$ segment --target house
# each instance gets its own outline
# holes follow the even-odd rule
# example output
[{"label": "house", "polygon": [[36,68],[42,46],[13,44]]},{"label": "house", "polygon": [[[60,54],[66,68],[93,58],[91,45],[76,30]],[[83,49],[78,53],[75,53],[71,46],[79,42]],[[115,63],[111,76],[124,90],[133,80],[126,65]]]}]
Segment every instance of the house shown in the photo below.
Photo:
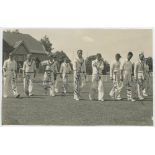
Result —
[{"label": "house", "polygon": [[45,50],[43,46],[40,41],[37,40],[28,34],[24,34],[17,32],[11,32],[9,31],[5,32],[4,30],[3,35],[3,61],[8,58],[9,53],[12,52],[15,54],[15,58],[17,62],[17,64],[22,66],[24,61],[25,61],[26,57],[26,56],[28,53],[32,54],[33,58],[37,59],[41,60],[39,61],[45,60],[47,55]]}]

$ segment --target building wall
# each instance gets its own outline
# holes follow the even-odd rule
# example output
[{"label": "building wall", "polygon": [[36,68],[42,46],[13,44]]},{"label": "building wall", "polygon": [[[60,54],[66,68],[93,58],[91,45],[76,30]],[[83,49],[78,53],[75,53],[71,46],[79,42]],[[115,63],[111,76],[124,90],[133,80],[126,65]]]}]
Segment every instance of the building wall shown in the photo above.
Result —
[{"label": "building wall", "polygon": [[46,60],[47,59],[47,55],[45,54],[33,53],[32,54],[33,58],[36,59],[37,58],[41,61]]},{"label": "building wall", "polygon": [[25,45],[22,45],[19,47],[18,48],[14,53],[15,53],[15,60],[18,62],[24,62],[22,61],[26,60],[26,56],[29,52],[28,51],[24,46]]}]

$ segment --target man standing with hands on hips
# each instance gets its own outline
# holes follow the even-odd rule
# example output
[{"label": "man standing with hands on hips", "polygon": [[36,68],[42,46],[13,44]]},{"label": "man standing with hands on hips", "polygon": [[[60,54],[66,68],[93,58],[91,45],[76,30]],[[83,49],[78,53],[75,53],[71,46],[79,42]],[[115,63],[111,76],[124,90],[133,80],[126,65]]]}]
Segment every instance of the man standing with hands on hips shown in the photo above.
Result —
[{"label": "man standing with hands on hips", "polygon": [[144,60],[145,58],[143,53],[140,53],[139,56],[139,60],[135,65],[134,72],[134,76],[137,83],[137,88],[138,96],[139,100],[144,100],[143,94],[144,86],[145,77],[144,72],[145,74]]},{"label": "man standing with hands on hips", "polygon": [[70,64],[66,58],[64,58],[64,60],[62,64],[61,63],[60,71],[60,75],[62,79],[63,83],[63,92],[65,96],[67,92],[68,81],[69,75],[67,74],[71,73],[71,69]]},{"label": "man standing with hands on hips", "polygon": [[80,100],[80,87],[82,83],[82,75],[84,74],[86,80],[86,70],[85,61],[83,57],[82,56],[83,52],[82,50],[78,50],[77,52],[77,56],[74,60],[73,64],[74,78],[74,99],[78,101]]},{"label": "man standing with hands on hips", "polygon": [[110,71],[110,78],[113,82],[113,86],[109,94],[112,98],[117,100],[121,100],[120,93],[123,86],[121,71],[121,64],[120,60],[121,56],[118,52],[115,56],[115,61],[111,64]]},{"label": "man standing with hands on hips", "polygon": [[53,96],[54,98],[55,94],[55,74],[59,73],[58,72],[56,63],[55,63],[53,54],[49,54],[51,55],[48,55],[48,60],[43,61],[42,60],[41,65],[45,67],[45,70],[43,79],[43,83],[45,91],[46,96],[48,93],[48,89],[50,93],[50,96]]},{"label": "man standing with hands on hips", "polygon": [[132,89],[133,81],[132,83],[133,79],[132,80],[133,72],[133,67],[132,67],[133,65],[131,61],[132,57],[133,57],[133,53],[132,52],[128,52],[127,59],[123,64],[122,67],[122,74],[123,80],[127,93],[127,100],[133,102],[136,100],[132,98]]}]

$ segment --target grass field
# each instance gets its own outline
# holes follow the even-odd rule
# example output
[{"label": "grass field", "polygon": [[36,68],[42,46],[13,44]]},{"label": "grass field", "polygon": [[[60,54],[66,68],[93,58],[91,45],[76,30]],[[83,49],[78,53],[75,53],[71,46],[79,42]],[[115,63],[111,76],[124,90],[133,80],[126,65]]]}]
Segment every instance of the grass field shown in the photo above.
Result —
[{"label": "grass field", "polygon": [[[17,84],[19,92],[21,92],[21,98],[17,99],[13,97],[10,97],[6,99],[2,98],[2,124],[5,125],[93,125],[91,126],[98,125],[134,125],[138,126],[153,125],[152,116],[153,118],[153,107],[152,90],[150,96],[146,97],[144,101],[140,101],[132,102],[126,101],[126,92],[124,87],[122,91],[122,96],[123,100],[119,101],[113,101],[108,95],[112,85],[110,80],[104,82],[105,90],[105,102],[95,101],[89,101],[88,96],[88,92],[90,88],[90,76],[86,86],[82,89],[81,96],[82,100],[78,101],[73,100],[72,83],[70,83],[70,87],[69,92],[66,96],[62,96],[60,92],[56,96],[52,97],[44,95],[44,90],[40,81],[41,77],[39,75],[34,84],[34,96],[30,97],[26,97],[23,92],[23,84],[20,80]],[[61,81],[59,84],[59,86],[61,92]],[[135,91],[133,91],[134,97],[136,97]]]}]

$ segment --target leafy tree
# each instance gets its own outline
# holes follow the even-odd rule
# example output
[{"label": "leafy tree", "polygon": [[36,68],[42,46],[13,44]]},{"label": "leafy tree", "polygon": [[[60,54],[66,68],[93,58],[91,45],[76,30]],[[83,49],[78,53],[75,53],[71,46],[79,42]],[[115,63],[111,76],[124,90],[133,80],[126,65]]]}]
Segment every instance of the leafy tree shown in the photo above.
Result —
[{"label": "leafy tree", "polygon": [[92,75],[92,61],[96,59],[96,55],[92,55],[92,56],[87,57],[85,63],[86,61],[86,73],[90,75],[91,73]]},{"label": "leafy tree", "polygon": [[57,62],[58,69],[60,69],[60,66],[61,64],[64,60],[65,58],[70,64],[72,69],[72,66],[71,61],[64,51],[56,51],[54,54],[55,59]]},{"label": "leafy tree", "polygon": [[147,59],[146,57],[146,61],[149,66],[149,69],[151,73],[153,70],[153,61],[152,57],[148,57]]},{"label": "leafy tree", "polygon": [[43,45],[45,49],[48,53],[51,53],[54,48],[53,49],[52,44],[47,36],[45,35],[41,40],[41,42]]},{"label": "leafy tree", "polygon": [[20,33],[19,30],[20,29],[16,29],[11,32],[15,33]]}]

